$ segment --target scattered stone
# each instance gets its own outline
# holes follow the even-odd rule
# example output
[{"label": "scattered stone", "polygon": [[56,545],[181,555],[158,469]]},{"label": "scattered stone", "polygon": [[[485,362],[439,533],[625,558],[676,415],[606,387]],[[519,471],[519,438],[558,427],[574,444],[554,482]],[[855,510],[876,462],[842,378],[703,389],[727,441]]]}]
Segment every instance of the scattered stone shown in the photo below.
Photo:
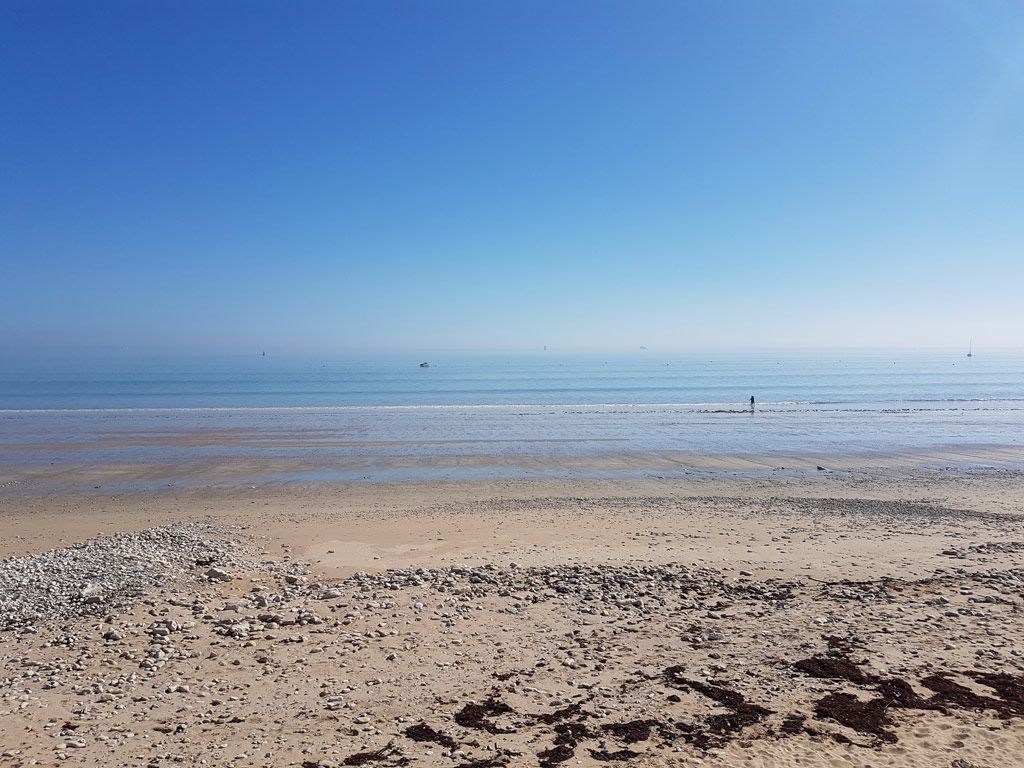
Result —
[{"label": "scattered stone", "polygon": [[204,575],[208,579],[212,581],[225,582],[232,580],[232,575],[223,569],[216,567],[214,567],[207,570]]}]

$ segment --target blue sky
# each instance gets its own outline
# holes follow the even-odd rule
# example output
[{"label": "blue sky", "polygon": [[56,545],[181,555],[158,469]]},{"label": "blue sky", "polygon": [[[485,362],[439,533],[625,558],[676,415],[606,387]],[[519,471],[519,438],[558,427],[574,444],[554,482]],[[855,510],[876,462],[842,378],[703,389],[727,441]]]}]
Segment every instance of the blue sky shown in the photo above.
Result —
[{"label": "blue sky", "polygon": [[960,346],[1024,346],[1024,6],[1018,2],[528,2],[7,2],[0,5],[0,345],[201,349],[636,349],[816,346]]}]

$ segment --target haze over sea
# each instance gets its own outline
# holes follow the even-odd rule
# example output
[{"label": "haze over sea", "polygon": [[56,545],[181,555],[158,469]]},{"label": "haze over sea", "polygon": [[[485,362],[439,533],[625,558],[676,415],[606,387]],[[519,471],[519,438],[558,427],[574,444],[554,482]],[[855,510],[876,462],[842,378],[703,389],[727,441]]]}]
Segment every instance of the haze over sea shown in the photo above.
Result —
[{"label": "haze over sea", "polygon": [[1024,445],[1024,353],[992,350],[968,359],[963,351],[840,351],[664,354],[649,352],[597,356],[556,354],[432,355],[426,369],[415,356],[291,356],[43,358],[29,357],[7,361],[0,377],[0,457],[5,465],[28,470],[67,464],[92,466],[240,459],[281,462],[279,476],[390,479],[434,474],[517,475],[528,465],[537,473],[649,468],[650,461],[615,463],[612,457],[661,456],[770,456],[773,470],[786,465],[786,456],[824,463],[839,457],[941,452],[941,462],[989,466],[983,451]]}]

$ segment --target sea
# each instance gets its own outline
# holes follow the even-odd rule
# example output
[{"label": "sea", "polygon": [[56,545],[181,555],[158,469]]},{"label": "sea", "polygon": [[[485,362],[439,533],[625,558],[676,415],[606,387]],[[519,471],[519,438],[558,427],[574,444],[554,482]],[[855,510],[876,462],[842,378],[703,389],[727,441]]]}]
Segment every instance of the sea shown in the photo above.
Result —
[{"label": "sea", "polygon": [[540,353],[343,356],[331,355],[144,356],[127,353],[103,356],[13,356],[0,365],[0,468],[11,472],[66,465],[153,465],[184,460],[217,462],[230,458],[281,460],[295,473],[351,479],[398,479],[436,474],[518,476],[528,464],[530,472],[569,472],[589,464],[608,467],[611,457],[643,455],[743,456],[808,457],[826,464],[831,458],[943,451],[980,456],[985,450],[1024,447],[1024,351],[902,350],[774,351],[668,354],[642,350],[611,355]]}]

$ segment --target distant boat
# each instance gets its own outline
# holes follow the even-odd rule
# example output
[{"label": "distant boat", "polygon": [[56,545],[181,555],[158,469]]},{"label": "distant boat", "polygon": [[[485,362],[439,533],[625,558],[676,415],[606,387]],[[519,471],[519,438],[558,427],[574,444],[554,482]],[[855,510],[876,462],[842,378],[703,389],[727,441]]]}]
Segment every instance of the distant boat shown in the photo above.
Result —
[{"label": "distant boat", "polygon": [[419,367],[423,368],[427,368],[431,367],[430,363],[425,361],[426,362],[420,362]]},{"label": "distant boat", "polygon": [[969,350],[966,356],[969,358],[973,357],[973,339],[971,339],[969,343]]}]

